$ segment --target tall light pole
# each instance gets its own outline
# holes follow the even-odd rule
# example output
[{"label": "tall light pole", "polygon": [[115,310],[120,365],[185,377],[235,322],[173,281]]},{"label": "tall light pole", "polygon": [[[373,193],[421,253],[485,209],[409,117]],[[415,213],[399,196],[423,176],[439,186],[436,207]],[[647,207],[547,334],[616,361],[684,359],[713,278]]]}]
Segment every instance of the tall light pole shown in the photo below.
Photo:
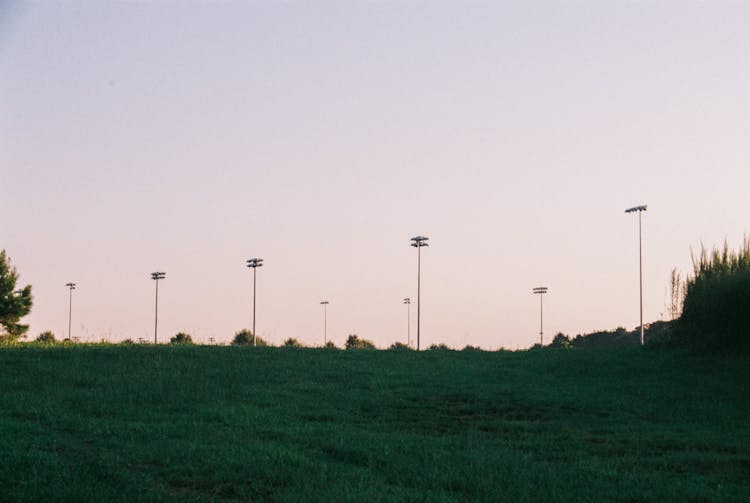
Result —
[{"label": "tall light pole", "polygon": [[320,303],[323,307],[324,321],[324,346],[326,345],[327,339],[327,306],[329,303],[326,299],[325,301],[321,301]]},{"label": "tall light pole", "polygon": [[256,269],[263,266],[263,259],[257,258],[253,258],[246,261],[247,268],[252,268],[253,272],[253,315],[252,324],[253,346],[257,345],[255,328],[256,310]]},{"label": "tall light pole", "polygon": [[155,290],[155,315],[154,338],[154,344],[158,344],[157,343],[158,311],[158,288],[159,280],[165,278],[166,272],[153,272],[150,277],[154,280],[156,285]]},{"label": "tall light pole", "polygon": [[72,341],[71,335],[72,309],[72,291],[76,288],[76,284],[72,282],[65,284],[69,289],[69,316],[68,339]]},{"label": "tall light pole", "polygon": [[417,316],[417,351],[420,351],[420,341],[421,301],[421,247],[428,246],[427,242],[430,238],[423,236],[418,236],[411,238],[411,246],[416,247],[418,251],[418,286],[417,309],[418,309]]},{"label": "tall light pole", "polygon": [[636,212],[638,213],[639,233],[639,288],[640,310],[640,331],[641,345],[643,346],[645,342],[644,339],[643,312],[643,275],[642,252],[642,222],[641,213],[647,210],[647,205],[641,205],[634,207],[625,210],[625,213],[631,213]]},{"label": "tall light pole", "polygon": [[407,305],[407,346],[411,348],[410,335],[410,302],[411,304],[410,298],[403,298],[403,303]]},{"label": "tall light pole", "polygon": [[547,293],[548,289],[547,287],[533,287],[533,294],[540,294],[540,346],[543,346],[543,303],[542,298],[543,300],[543,295]]}]

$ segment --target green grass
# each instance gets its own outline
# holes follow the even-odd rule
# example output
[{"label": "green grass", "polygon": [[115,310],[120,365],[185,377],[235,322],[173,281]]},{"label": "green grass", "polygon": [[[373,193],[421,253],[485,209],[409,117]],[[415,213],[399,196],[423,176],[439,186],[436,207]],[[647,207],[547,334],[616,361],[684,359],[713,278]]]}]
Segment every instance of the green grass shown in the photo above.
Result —
[{"label": "green grass", "polygon": [[135,346],[16,347],[0,349],[0,500],[23,501],[245,500],[262,501],[483,501],[512,500],[563,501],[750,500],[750,365],[747,357],[717,356],[702,358],[694,354],[633,348],[601,350],[547,350],[516,353],[304,350],[269,348]]}]

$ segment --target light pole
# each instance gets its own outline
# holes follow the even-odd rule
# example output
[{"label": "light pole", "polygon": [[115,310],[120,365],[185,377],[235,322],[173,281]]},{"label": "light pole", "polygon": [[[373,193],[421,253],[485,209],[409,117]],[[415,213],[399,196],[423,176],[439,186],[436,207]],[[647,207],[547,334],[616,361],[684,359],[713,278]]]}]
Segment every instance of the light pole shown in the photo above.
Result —
[{"label": "light pole", "polygon": [[255,305],[256,307],[256,269],[263,266],[263,259],[257,258],[253,258],[246,261],[247,268],[252,268],[253,272],[253,315],[252,324],[253,346],[257,345],[255,328],[256,310]]},{"label": "light pole", "polygon": [[65,284],[69,289],[69,316],[68,339],[72,341],[71,335],[72,309],[72,291],[76,288],[76,284],[72,282]]},{"label": "light pole", "polygon": [[625,213],[631,213],[636,212],[638,213],[639,233],[639,288],[640,310],[640,331],[641,345],[644,346],[644,338],[643,313],[643,275],[642,252],[642,222],[641,213],[647,210],[647,205],[641,205],[634,207],[625,210]]},{"label": "light pole", "polygon": [[327,301],[322,301],[319,303],[323,306],[324,322],[324,347],[325,347],[327,340],[327,306],[330,302],[326,300]]},{"label": "light pole", "polygon": [[429,246],[427,242],[430,238],[423,236],[418,236],[411,238],[411,246],[416,247],[418,251],[418,287],[417,308],[418,310],[417,315],[417,351],[420,351],[420,335],[421,307],[421,247]]},{"label": "light pole", "polygon": [[403,303],[407,305],[407,346],[411,348],[410,335],[410,302],[411,304],[410,298],[403,298]]},{"label": "light pole", "polygon": [[156,281],[155,294],[155,315],[154,338],[154,344],[157,344],[157,337],[158,315],[158,288],[159,280],[165,278],[166,272],[151,272],[151,278]]},{"label": "light pole", "polygon": [[543,346],[543,303],[542,298],[543,300],[543,295],[547,293],[548,289],[547,287],[533,287],[533,294],[540,294],[540,346]]}]

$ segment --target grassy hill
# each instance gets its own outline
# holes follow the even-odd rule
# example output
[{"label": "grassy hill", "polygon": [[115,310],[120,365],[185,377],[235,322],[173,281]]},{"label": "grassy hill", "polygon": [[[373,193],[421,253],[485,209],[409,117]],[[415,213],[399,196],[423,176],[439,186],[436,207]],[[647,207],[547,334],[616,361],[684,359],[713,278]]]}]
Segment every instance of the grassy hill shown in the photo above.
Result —
[{"label": "grassy hill", "polygon": [[135,346],[14,347],[0,349],[0,500],[89,501],[177,500],[346,501],[586,500],[591,501],[701,500],[750,501],[750,367],[747,357],[711,356],[636,348],[552,350],[519,352],[437,351],[346,351],[270,348]]}]

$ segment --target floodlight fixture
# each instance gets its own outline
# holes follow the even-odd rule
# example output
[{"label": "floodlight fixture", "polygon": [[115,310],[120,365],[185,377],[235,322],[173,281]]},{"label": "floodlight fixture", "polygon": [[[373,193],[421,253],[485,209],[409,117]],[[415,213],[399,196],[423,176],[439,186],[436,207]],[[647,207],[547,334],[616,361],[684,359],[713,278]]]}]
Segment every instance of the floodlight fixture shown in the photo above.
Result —
[{"label": "floodlight fixture", "polygon": [[643,272],[642,249],[642,220],[641,216],[643,212],[647,210],[647,205],[639,205],[625,210],[625,213],[631,213],[636,212],[638,213],[639,233],[639,291],[640,313],[640,331],[641,345],[645,345],[645,338],[643,320]]},{"label": "floodlight fixture", "polygon": [[533,287],[533,294],[540,294],[540,345],[543,346],[543,295],[547,293],[549,287],[540,286],[542,287]]},{"label": "floodlight fixture", "polygon": [[417,350],[420,350],[420,339],[421,305],[421,247],[429,246],[427,242],[429,238],[425,236],[418,235],[418,236],[411,238],[411,246],[416,247],[418,251],[418,280],[417,313]]},{"label": "floodlight fixture", "polygon": [[76,287],[76,283],[70,282],[65,284],[69,289],[69,320],[68,335],[68,339],[71,339],[72,315],[72,292]]},{"label": "floodlight fixture", "polygon": [[253,258],[246,260],[246,267],[253,269],[253,305],[252,328],[253,346],[257,346],[256,335],[256,278],[256,269],[263,266],[263,259],[259,258]]},{"label": "floodlight fixture", "polygon": [[155,282],[155,314],[154,337],[154,344],[158,343],[157,335],[158,323],[158,290],[159,280],[165,278],[166,274],[165,272],[152,272],[151,277]]}]

